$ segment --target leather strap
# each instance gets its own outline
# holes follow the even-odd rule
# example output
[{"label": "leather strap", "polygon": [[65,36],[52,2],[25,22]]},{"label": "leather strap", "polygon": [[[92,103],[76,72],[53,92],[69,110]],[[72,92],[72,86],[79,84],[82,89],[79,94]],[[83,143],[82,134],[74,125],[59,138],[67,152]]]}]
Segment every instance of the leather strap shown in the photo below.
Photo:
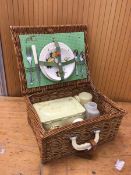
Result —
[{"label": "leather strap", "polygon": [[64,81],[64,73],[61,61],[61,51],[60,47],[58,42],[54,42],[56,49],[56,51],[60,53],[60,55],[58,57],[57,55],[58,63],[59,73],[62,81],[63,79]]},{"label": "leather strap", "polygon": [[[58,64],[54,62],[43,61],[39,61],[39,63],[41,66],[45,66],[58,67]],[[66,66],[67,65],[75,62],[75,59],[70,60],[65,62],[61,62],[62,66]]]},{"label": "leather strap", "polygon": [[97,145],[97,143],[92,139],[91,141],[90,139],[90,143],[91,145],[93,150],[95,150]]}]

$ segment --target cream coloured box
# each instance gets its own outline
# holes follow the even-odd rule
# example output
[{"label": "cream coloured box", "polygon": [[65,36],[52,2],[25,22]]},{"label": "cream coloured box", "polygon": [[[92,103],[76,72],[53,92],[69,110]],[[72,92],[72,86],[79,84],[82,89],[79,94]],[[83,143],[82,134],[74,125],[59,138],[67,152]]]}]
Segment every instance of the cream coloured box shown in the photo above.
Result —
[{"label": "cream coloured box", "polygon": [[40,119],[40,120],[46,129],[52,129],[54,128],[63,126],[71,123],[77,118],[84,118],[85,116],[85,108],[73,97],[64,97],[66,98],[57,99],[49,101],[37,103],[33,104],[34,107]]}]

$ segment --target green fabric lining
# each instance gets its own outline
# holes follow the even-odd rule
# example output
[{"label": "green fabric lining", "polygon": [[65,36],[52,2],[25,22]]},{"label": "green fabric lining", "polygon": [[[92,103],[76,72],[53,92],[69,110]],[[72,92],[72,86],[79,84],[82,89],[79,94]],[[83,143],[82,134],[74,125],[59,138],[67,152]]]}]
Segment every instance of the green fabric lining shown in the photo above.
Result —
[{"label": "green fabric lining", "polygon": [[[80,52],[85,50],[84,36],[84,32],[73,32],[71,33],[64,33],[46,34],[33,34],[23,35],[19,35],[20,40],[21,48],[25,70],[27,82],[27,88],[37,87],[39,86],[39,82],[37,80],[37,75],[35,69],[34,59],[33,58],[32,65],[32,71],[33,81],[34,79],[33,84],[31,84],[29,83],[30,71],[30,65],[27,60],[26,51],[26,47],[34,44],[36,47],[38,58],[39,60],[39,56],[42,49],[48,44],[54,41],[54,39],[58,42],[62,42],[71,48],[72,51],[76,49]],[[64,82],[82,79],[86,79],[87,77],[87,67],[85,64],[81,64],[78,57],[78,60],[76,64],[79,73],[77,77],[74,69],[74,71],[72,75],[66,80],[63,80]],[[59,82],[49,80],[49,79],[44,76],[42,72],[40,72],[41,79],[40,86],[44,86],[54,84]],[[83,68],[83,71],[80,71],[82,70]],[[83,72],[83,75],[82,73]]]}]

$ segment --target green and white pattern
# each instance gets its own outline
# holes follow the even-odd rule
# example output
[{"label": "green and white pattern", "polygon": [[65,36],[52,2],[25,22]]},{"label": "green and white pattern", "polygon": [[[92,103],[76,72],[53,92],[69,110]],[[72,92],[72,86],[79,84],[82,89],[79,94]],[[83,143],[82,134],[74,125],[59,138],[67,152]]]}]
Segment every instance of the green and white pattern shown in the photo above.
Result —
[{"label": "green and white pattern", "polygon": [[[34,59],[32,59],[32,68],[30,71],[30,66],[29,62],[27,61],[26,50],[27,47],[32,47],[30,46],[35,45],[36,47],[38,58],[39,60],[39,56],[42,49],[48,44],[54,41],[54,40],[58,42],[62,42],[68,46],[72,51],[77,50],[78,50],[78,53],[83,52],[85,51],[84,32],[74,32],[70,33],[64,33],[46,34],[33,34],[23,35],[19,35],[20,40],[21,48],[25,70],[27,82],[27,86],[28,88],[37,87],[39,86],[39,82],[37,80],[37,76],[35,68]],[[85,79],[87,78],[87,71],[88,73],[87,67],[85,63],[85,59],[84,61],[81,61],[80,59],[78,55],[76,62],[77,69],[78,71],[78,75],[76,75],[76,71],[75,70],[69,78],[65,80],[63,80],[64,82],[76,80]],[[50,80],[46,77],[44,75],[41,71],[40,74],[41,77],[40,82],[40,86],[44,86],[53,84],[57,83],[59,83],[51,80]],[[30,76],[30,72],[32,70],[33,84],[30,84],[29,82]]]}]

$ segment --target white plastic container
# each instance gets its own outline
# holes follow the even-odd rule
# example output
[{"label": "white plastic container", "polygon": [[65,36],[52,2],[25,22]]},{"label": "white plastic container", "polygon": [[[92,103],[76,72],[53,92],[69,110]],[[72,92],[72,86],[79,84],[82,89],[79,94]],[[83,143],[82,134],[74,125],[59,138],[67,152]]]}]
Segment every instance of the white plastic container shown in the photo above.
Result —
[{"label": "white plastic container", "polygon": [[86,116],[87,118],[91,118],[100,116],[100,113],[98,109],[97,108],[97,104],[94,102],[89,102],[86,104],[84,104],[84,106],[86,110]]}]

